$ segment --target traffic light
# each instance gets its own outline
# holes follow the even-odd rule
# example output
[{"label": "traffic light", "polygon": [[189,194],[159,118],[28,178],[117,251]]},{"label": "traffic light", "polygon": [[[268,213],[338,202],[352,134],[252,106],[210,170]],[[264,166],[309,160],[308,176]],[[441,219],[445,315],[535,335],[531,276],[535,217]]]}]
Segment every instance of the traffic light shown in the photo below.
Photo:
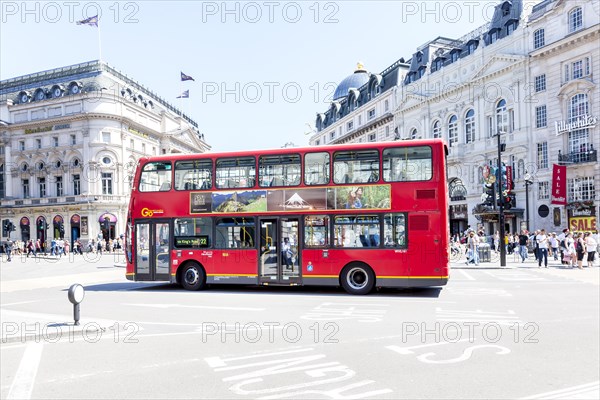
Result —
[{"label": "traffic light", "polygon": [[37,226],[38,230],[43,230],[44,228],[44,222],[43,220],[39,220],[37,223]]},{"label": "traffic light", "polygon": [[504,209],[507,210],[511,209],[512,207],[512,203],[513,199],[511,196],[507,196],[505,197],[504,198]]},{"label": "traffic light", "polygon": [[6,219],[5,218],[2,222],[2,235],[4,236],[8,236],[9,228],[9,226],[10,220]]},{"label": "traffic light", "polygon": [[60,237],[63,238],[64,236],[65,231],[64,228],[64,224],[61,222],[60,222],[58,227],[59,229]]},{"label": "traffic light", "polygon": [[9,221],[9,232],[12,231],[16,231],[16,227],[13,223]]},{"label": "traffic light", "polygon": [[103,229],[107,230],[108,232],[110,225],[110,219],[107,217],[105,217],[103,223]]}]

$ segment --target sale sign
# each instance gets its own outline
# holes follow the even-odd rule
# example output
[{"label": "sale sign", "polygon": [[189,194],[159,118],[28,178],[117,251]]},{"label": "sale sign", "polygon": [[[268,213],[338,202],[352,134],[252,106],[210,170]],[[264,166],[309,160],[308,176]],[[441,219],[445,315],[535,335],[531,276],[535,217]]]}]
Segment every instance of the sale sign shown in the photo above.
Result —
[{"label": "sale sign", "polygon": [[569,218],[569,230],[577,232],[590,232],[594,233],[598,231],[597,230],[596,217],[595,216],[591,217],[573,217]]},{"label": "sale sign", "polygon": [[553,165],[552,186],[551,204],[565,205],[567,204],[566,193],[567,186],[566,175],[566,166],[555,165]]},{"label": "sale sign", "polygon": [[569,228],[571,231],[584,232],[597,232],[597,227],[596,210],[594,206],[590,207],[584,207],[576,209],[572,209],[568,210],[568,214]]}]

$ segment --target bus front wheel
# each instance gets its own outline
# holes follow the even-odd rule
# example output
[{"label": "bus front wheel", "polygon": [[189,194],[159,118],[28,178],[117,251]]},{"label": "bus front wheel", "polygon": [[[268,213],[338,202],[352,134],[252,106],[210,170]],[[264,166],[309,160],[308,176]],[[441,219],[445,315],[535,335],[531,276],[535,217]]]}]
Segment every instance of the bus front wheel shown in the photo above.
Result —
[{"label": "bus front wheel", "polygon": [[185,266],[181,274],[181,283],[184,289],[194,291],[203,289],[207,286],[205,285],[206,279],[204,269],[198,264],[194,262]]},{"label": "bus front wheel", "polygon": [[349,293],[355,295],[363,295],[368,293],[373,289],[375,282],[375,276],[370,267],[362,263],[351,263],[342,270],[341,277],[341,286]]}]

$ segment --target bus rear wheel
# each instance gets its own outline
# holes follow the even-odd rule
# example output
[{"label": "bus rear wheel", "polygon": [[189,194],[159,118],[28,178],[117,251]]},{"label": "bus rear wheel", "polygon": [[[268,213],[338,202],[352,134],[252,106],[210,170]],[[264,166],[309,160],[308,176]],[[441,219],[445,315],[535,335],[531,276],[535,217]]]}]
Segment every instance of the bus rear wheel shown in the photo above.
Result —
[{"label": "bus rear wheel", "polygon": [[375,282],[375,276],[370,267],[365,264],[359,263],[348,264],[342,271],[341,276],[341,285],[349,294],[358,295],[363,295],[369,293],[373,289]]},{"label": "bus rear wheel", "polygon": [[206,276],[204,270],[198,263],[193,262],[186,265],[181,273],[181,277],[180,281],[184,289],[189,290],[195,291],[203,289],[206,287]]}]

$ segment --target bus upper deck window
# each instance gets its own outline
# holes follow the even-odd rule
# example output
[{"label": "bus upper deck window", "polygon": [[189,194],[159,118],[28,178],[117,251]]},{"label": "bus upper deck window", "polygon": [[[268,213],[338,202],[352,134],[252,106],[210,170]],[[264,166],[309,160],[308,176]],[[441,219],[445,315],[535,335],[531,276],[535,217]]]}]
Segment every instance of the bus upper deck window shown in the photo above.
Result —
[{"label": "bus upper deck window", "polygon": [[171,174],[172,167],[170,162],[151,162],[144,166],[141,174],[139,188],[139,192],[148,192],[169,191],[171,188],[171,183],[172,179]]}]

